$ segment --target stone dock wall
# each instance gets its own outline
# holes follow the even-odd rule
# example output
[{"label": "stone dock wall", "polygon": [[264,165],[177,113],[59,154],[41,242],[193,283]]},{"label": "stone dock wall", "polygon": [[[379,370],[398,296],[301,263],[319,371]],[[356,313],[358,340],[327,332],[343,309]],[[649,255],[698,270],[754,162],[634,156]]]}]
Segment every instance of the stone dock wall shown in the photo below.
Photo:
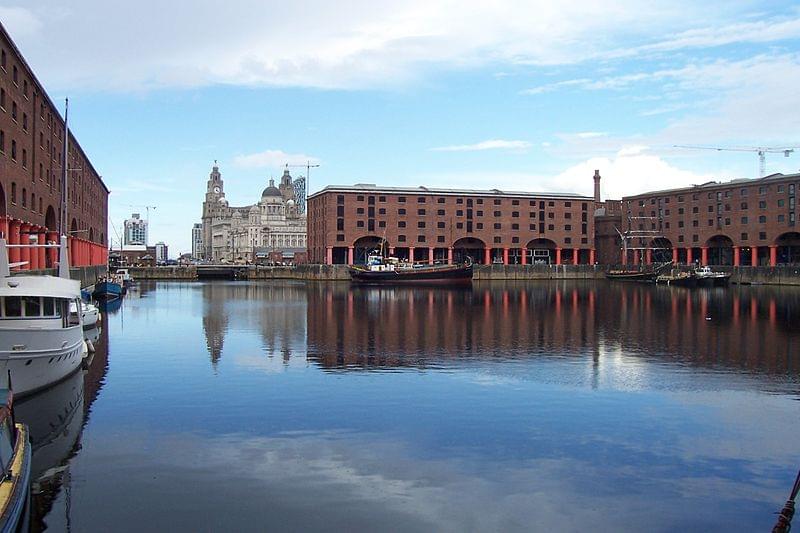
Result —
[{"label": "stone dock wall", "polygon": [[[95,284],[99,278],[105,275],[107,271],[107,267],[103,265],[94,266],[74,267],[70,268],[70,275],[72,279],[79,280],[83,289]],[[45,275],[58,276],[58,271],[54,268],[50,269],[12,271],[12,275]]]},{"label": "stone dock wall", "polygon": [[[608,267],[595,265],[475,265],[474,280],[487,281],[499,280],[508,281],[551,280],[586,280],[603,279]],[[294,267],[249,267],[242,279],[260,280],[283,279],[306,281],[346,281],[350,279],[347,267],[343,265],[301,265]],[[715,270],[731,272],[731,282],[737,284],[800,285],[800,265],[793,266],[763,267],[714,267]],[[134,279],[168,280],[197,280],[197,269],[193,266],[170,266],[166,267],[129,268]]]}]

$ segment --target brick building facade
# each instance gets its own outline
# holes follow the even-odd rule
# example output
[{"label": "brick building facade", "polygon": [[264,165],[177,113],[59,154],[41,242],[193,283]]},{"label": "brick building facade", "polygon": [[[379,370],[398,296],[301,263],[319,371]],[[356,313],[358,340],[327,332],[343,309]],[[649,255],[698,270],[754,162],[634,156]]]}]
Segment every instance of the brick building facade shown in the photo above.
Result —
[{"label": "brick building facade", "polygon": [[[64,138],[64,123],[55,104],[51,100],[2,25],[0,23],[0,231],[13,243],[23,242],[26,235],[36,235],[40,242],[56,240],[60,217],[62,170]],[[62,230],[70,236],[72,266],[105,263],[107,244],[108,190],[75,138],[70,134],[68,160],[67,227]],[[11,260],[28,261],[29,268],[42,268],[53,265],[55,254],[45,254],[44,250],[10,249]]]},{"label": "brick building facade", "polygon": [[[797,193],[800,188],[800,174],[775,174],[763,178],[708,183],[691,187],[646,193],[622,198],[622,210],[616,217],[619,229],[648,230],[655,232],[653,242],[639,242],[644,248],[651,247],[666,252],[666,259],[677,263],[743,266],[770,266],[800,263],[800,233],[797,226]],[[639,264],[654,262],[653,250],[629,250],[627,256],[621,254],[616,262]],[[598,227],[597,239],[612,237],[613,225]]]},{"label": "brick building facade", "polygon": [[458,262],[469,256],[477,263],[529,264],[536,262],[555,264],[587,264],[595,262],[594,241],[594,198],[574,194],[517,192],[491,190],[436,189],[423,187],[378,187],[368,183],[351,186],[329,186],[308,198],[308,246],[310,263],[351,264],[363,262],[370,251],[377,249],[402,259],[432,263]]}]

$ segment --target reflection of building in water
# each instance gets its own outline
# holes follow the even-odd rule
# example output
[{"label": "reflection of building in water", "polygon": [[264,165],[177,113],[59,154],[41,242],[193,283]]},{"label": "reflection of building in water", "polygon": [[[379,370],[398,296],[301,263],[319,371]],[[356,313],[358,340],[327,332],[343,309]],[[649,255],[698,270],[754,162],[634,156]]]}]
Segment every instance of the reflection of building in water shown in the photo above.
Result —
[{"label": "reflection of building in water", "polygon": [[228,316],[225,310],[225,299],[227,285],[208,283],[202,286],[203,302],[203,316],[202,320],[206,343],[212,365],[216,369],[217,364],[221,357],[226,332],[228,325]]},{"label": "reflection of building in water", "polygon": [[598,367],[604,354],[616,351],[630,357],[663,356],[686,361],[692,364],[743,367],[772,372],[798,371],[792,359],[800,350],[797,339],[800,326],[793,318],[800,310],[800,291],[792,298],[767,289],[693,290],[619,284],[567,285],[557,283],[536,285],[476,285],[470,290],[355,288],[344,286],[317,286],[309,289],[308,322],[308,355],[325,367],[426,366],[452,357],[510,358],[543,355],[574,357],[592,354]]},{"label": "reflection of building in water", "polygon": [[[215,367],[222,355],[223,343],[229,330],[257,332],[261,339],[261,349],[269,358],[278,354],[283,364],[288,364],[296,347],[305,347],[306,289],[302,284],[290,282],[282,283],[217,283],[213,282],[203,285],[203,326],[212,363]],[[300,352],[303,362],[305,354]]]}]

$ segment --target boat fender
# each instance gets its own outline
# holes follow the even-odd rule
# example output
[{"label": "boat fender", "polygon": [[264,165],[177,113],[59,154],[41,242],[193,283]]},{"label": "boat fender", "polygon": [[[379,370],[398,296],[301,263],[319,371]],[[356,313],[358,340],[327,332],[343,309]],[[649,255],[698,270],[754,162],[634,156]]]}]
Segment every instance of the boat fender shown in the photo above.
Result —
[{"label": "boat fender", "polygon": [[86,342],[87,348],[87,353],[93,353],[95,352],[95,348],[92,342],[92,341],[87,339],[85,342]]}]

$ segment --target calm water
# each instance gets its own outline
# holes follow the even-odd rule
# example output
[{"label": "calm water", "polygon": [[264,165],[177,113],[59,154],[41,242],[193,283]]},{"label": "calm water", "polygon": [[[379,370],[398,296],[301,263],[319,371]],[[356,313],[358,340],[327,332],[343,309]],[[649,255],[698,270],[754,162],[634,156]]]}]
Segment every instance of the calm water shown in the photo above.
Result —
[{"label": "calm water", "polygon": [[91,367],[48,391],[18,404],[18,416],[31,425],[35,443],[34,528],[61,531],[206,530],[345,531],[768,531],[787,496],[800,461],[800,290],[761,287],[701,290],[624,285],[564,283],[476,285],[473,289],[351,289],[347,284],[220,283],[147,283],[106,317]]}]

